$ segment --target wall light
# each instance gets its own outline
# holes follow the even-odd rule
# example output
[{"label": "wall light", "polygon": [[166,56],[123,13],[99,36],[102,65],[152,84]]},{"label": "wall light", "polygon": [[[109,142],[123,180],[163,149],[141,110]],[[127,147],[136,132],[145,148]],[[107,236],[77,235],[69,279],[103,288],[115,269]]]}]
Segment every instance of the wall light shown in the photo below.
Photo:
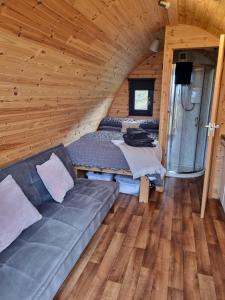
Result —
[{"label": "wall light", "polygon": [[159,52],[160,48],[160,44],[161,44],[160,40],[157,38],[153,40],[150,45],[149,49],[153,52]]},{"label": "wall light", "polygon": [[169,9],[171,4],[169,3],[171,2],[163,1],[159,1],[158,3],[160,4],[158,5],[166,9]]}]

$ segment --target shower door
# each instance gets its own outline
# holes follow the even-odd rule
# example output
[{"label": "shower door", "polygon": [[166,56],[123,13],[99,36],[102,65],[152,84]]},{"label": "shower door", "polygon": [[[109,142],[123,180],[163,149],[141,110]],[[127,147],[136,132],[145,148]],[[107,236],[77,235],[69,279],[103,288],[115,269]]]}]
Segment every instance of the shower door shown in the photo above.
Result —
[{"label": "shower door", "polygon": [[171,100],[169,132],[167,154],[167,169],[169,175],[176,174],[182,174],[193,173],[201,171],[204,169],[204,159],[207,140],[207,131],[205,127],[208,121],[210,111],[211,95],[213,80],[213,68],[203,66],[193,67],[190,85],[183,85],[179,84],[175,85],[175,64],[173,70],[173,74],[171,86]]}]

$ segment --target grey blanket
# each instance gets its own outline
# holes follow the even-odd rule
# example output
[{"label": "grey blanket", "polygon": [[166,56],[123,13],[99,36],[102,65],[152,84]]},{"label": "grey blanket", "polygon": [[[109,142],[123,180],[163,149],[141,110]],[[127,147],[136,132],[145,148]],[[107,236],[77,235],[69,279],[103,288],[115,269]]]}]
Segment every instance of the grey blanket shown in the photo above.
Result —
[{"label": "grey blanket", "polygon": [[67,149],[74,165],[103,168],[108,168],[114,170],[129,170],[129,167],[125,158],[121,150],[115,145],[110,141],[116,139],[122,139],[123,134],[118,132],[100,131],[95,132],[91,133],[85,135],[78,140],[67,146]]},{"label": "grey blanket", "polygon": [[[105,168],[115,170],[126,170],[130,171],[128,164],[120,148],[115,145],[110,141],[115,140],[120,140],[123,138],[123,134],[119,132],[109,131],[97,131],[85,135],[78,140],[74,142],[67,146],[67,149],[74,165],[90,167]],[[156,185],[161,185],[160,174],[154,174],[155,182]]]}]

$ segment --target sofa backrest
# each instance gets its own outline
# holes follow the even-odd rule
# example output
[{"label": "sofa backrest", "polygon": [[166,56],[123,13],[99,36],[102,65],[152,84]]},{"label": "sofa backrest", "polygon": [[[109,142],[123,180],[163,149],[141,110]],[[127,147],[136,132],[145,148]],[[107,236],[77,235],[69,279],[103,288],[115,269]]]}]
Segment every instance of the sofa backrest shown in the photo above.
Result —
[{"label": "sofa backrest", "polygon": [[[60,158],[71,175],[75,180],[75,174],[73,170],[73,166],[69,156],[65,148],[62,144],[30,157],[24,160],[19,161],[0,170],[0,183],[7,175],[11,174],[15,180],[19,185],[27,197],[32,203],[33,205],[37,206],[44,202],[52,200],[51,196],[45,187],[41,179],[38,174],[36,169],[36,165],[41,164],[48,160],[53,152]],[[54,176],[54,174],[51,175]]]}]

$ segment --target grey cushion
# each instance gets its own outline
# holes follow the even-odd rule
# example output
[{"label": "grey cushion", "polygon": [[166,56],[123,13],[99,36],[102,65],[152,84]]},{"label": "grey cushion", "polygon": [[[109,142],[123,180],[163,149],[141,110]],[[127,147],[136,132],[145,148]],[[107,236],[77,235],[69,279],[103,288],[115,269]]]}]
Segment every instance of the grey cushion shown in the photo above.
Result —
[{"label": "grey cushion", "polygon": [[5,300],[52,299],[65,278],[68,274],[102,221],[118,195],[118,185],[114,182],[92,181],[86,180],[76,180],[76,184],[72,190],[68,192],[63,203],[58,203],[51,200],[38,206],[38,209],[44,218],[23,232],[15,242],[0,254],[0,297]]},{"label": "grey cushion", "polygon": [[29,200],[31,201],[33,205],[37,206],[44,202],[52,199],[51,195],[49,194],[37,172],[36,165],[41,164],[48,160],[53,152],[60,158],[71,175],[75,180],[75,175],[73,171],[73,167],[69,156],[63,145],[59,145],[59,146],[49,149],[43,152],[33,156],[27,159],[19,161],[18,162],[0,170],[0,181],[2,181],[7,175],[11,174]]},{"label": "grey cushion", "polygon": [[[22,161],[16,163],[4,169],[0,170],[0,181],[10,174],[13,176],[28,198],[37,208],[43,217],[40,221],[34,224],[23,232],[7,249],[0,253],[0,299],[9,300],[16,300],[20,299],[27,300],[48,300],[53,298],[60,286],[71,270],[113,204],[118,195],[118,186],[115,182],[93,181],[75,179],[72,163],[63,145],[60,145]],[[73,189],[68,192],[63,203],[56,203],[49,194],[36,171],[36,165],[44,163],[50,157],[53,152],[60,158],[75,181],[75,185]]]}]

